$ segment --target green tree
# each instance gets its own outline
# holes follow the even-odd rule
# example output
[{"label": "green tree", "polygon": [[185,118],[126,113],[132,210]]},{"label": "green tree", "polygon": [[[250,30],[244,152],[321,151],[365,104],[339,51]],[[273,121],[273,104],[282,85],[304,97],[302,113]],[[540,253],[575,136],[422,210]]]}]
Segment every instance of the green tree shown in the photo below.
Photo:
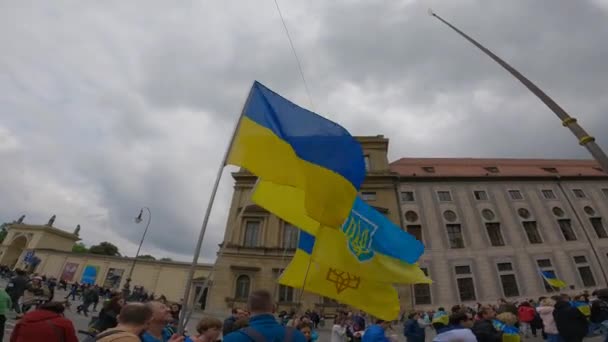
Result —
[{"label": "green tree", "polygon": [[144,260],[156,260],[156,258],[154,256],[150,255],[140,255],[136,258]]},{"label": "green tree", "polygon": [[2,223],[4,224],[0,225],[0,243],[2,243],[6,237],[7,233],[7,231],[8,223]]},{"label": "green tree", "polygon": [[166,257],[164,257],[159,260],[161,261],[173,261],[173,259]]},{"label": "green tree", "polygon": [[83,244],[85,243],[76,243],[72,248],[72,252],[77,253],[88,253],[89,251],[89,249]]},{"label": "green tree", "polygon": [[114,256],[120,256],[120,254],[118,248],[118,247],[109,242],[106,241],[102,242],[98,245],[94,245],[89,248],[89,253],[96,254]]}]

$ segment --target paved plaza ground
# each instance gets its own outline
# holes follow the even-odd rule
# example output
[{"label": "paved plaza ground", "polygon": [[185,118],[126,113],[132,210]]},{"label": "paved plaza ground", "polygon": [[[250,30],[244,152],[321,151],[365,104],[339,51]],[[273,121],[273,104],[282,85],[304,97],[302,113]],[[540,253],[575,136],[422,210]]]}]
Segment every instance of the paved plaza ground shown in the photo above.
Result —
[{"label": "paved plaza ground", "polygon": [[[72,303],[72,310],[66,311],[65,316],[73,322],[77,330],[86,330],[89,322],[91,314],[94,315],[97,313],[90,313],[88,317],[83,316],[76,313],[76,307],[82,302],[76,301]],[[5,332],[5,337],[4,341],[8,341],[11,333],[16,322],[14,313],[10,312],[7,317]],[[329,327],[326,327],[319,330],[319,338],[318,342],[330,342],[330,334]],[[203,315],[200,313],[194,313],[192,318],[187,326],[189,331],[195,331],[196,322]],[[402,335],[402,325],[395,325],[391,333],[398,337],[398,341],[407,341]],[[602,337],[588,338],[584,341],[593,342],[603,342]],[[67,292],[61,290],[56,293],[56,298],[62,298],[66,296]],[[427,332],[427,341],[431,341],[434,335],[433,331],[429,329]],[[527,341],[531,342],[542,341],[542,338],[531,338],[529,339],[524,339],[521,341]],[[6,280],[1,280],[0,285],[4,288],[6,285]],[[79,335],[79,339],[83,340],[85,336],[83,335]]]}]

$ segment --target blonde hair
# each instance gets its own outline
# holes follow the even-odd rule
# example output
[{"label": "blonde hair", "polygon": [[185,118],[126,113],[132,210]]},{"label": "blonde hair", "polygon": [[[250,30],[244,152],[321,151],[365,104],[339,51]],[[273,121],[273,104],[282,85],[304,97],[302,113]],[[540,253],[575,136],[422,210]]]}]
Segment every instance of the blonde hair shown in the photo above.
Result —
[{"label": "blonde hair", "polygon": [[210,317],[203,317],[198,323],[196,327],[196,331],[200,334],[201,334],[207,331],[208,329],[213,328],[221,329],[222,327],[222,322],[218,319]]},{"label": "blonde hair", "polygon": [[507,325],[513,326],[514,325],[518,322],[518,320],[516,316],[513,313],[509,312],[504,312],[496,316],[496,318]]},{"label": "blonde hair", "polygon": [[555,305],[555,301],[553,299],[549,298],[545,298],[541,301],[540,305],[543,306],[553,306]]}]

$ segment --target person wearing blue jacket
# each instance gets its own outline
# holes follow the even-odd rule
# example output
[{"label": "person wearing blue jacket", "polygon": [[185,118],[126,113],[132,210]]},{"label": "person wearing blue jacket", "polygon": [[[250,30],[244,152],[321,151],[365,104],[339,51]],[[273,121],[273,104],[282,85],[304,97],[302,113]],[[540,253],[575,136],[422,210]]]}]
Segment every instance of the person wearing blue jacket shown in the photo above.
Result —
[{"label": "person wearing blue jacket", "polygon": [[255,342],[259,341],[272,342],[308,342],[303,334],[292,327],[287,327],[280,325],[274,315],[274,307],[271,293],[266,290],[258,290],[251,293],[248,300],[248,309],[251,313],[248,327],[233,332],[223,337],[223,342],[247,342],[251,341]]},{"label": "person wearing blue jacket", "polygon": [[390,342],[390,341],[385,334],[387,328],[390,327],[390,322],[378,319],[375,324],[368,327],[363,335],[362,342]]}]

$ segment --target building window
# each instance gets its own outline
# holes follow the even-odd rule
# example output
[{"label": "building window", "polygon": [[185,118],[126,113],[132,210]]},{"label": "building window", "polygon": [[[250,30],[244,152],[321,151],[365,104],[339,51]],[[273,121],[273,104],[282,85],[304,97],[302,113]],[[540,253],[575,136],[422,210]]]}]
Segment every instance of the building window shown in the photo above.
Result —
[{"label": "building window", "polygon": [[603,190],[602,188],[602,192],[607,199],[608,197],[608,188],[604,188]]},{"label": "building window", "polygon": [[376,192],[361,192],[361,199],[365,201],[372,201],[376,200]]},{"label": "building window", "polygon": [[294,289],[291,287],[283,285],[279,285],[278,292],[279,290],[279,299],[278,297],[279,302],[293,302],[294,294]]},{"label": "building window", "polygon": [[435,168],[433,167],[422,167],[423,170],[428,173],[435,173]]},{"label": "building window", "polygon": [[261,222],[259,221],[246,221],[245,231],[244,244],[245,247],[257,247],[258,245],[258,241],[259,233]]},{"label": "building window", "polygon": [[407,232],[416,238],[417,240],[422,242],[422,233],[421,226],[419,225],[407,225]]},{"label": "building window", "polygon": [[577,240],[576,236],[571,225],[571,221],[568,219],[561,219],[557,221],[559,225],[563,235],[566,241],[573,241]]},{"label": "building window", "polygon": [[586,198],[586,196],[582,189],[572,189],[572,191],[575,197],[578,198]]},{"label": "building window", "polygon": [[586,265],[588,266],[583,266],[577,267],[583,283],[584,287],[592,287],[596,286],[596,283],[592,272],[590,266]]},{"label": "building window", "polygon": [[298,236],[299,232],[298,228],[286,222],[284,223],[283,236],[283,245],[282,243],[283,248],[290,249],[295,249],[297,248],[298,240]]},{"label": "building window", "polygon": [[573,258],[584,286],[585,287],[593,287],[597,285],[590,267],[585,256],[574,256]]},{"label": "building window", "polygon": [[547,189],[541,191],[544,198],[547,199],[556,199],[556,196],[553,190]]},{"label": "building window", "polygon": [[475,290],[474,284],[472,276],[471,267],[467,265],[461,266],[455,266],[454,271],[456,275],[457,284],[460,298],[461,301],[471,301],[476,299]]},{"label": "building window", "polygon": [[405,219],[409,222],[414,222],[418,221],[419,216],[418,215],[415,211],[410,210],[405,213]]},{"label": "building window", "polygon": [[494,220],[495,216],[494,212],[492,210],[488,209],[483,209],[481,212],[481,214],[484,219],[489,221]]},{"label": "building window", "polygon": [[542,243],[542,239],[538,230],[536,221],[523,221],[522,224],[529,242],[532,244],[540,244]]},{"label": "building window", "polygon": [[[428,305],[432,303],[431,296],[431,291],[430,284],[414,284],[414,297],[416,305]],[[422,268],[421,266],[421,270],[422,270],[426,276],[428,276],[428,272],[427,268]]]},{"label": "building window", "polygon": [[598,238],[608,238],[608,235],[600,217],[593,217],[589,219],[595,231]]},{"label": "building window", "polygon": [[457,215],[454,211],[450,210],[446,210],[443,214],[444,219],[449,222],[453,222],[457,220]]},{"label": "building window", "polygon": [[521,200],[523,199],[523,195],[522,195],[521,191],[517,190],[509,190],[508,192],[511,199],[514,200]]},{"label": "building window", "polygon": [[250,287],[250,280],[249,276],[245,275],[241,275],[237,278],[236,283],[235,298],[238,299],[247,299],[249,295]]},{"label": "building window", "polygon": [[503,237],[501,233],[500,224],[496,222],[489,222],[485,224],[486,226],[487,232],[492,246],[503,246],[505,245]]},{"label": "building window", "polygon": [[437,193],[439,200],[440,201],[444,202],[448,202],[452,201],[451,194],[449,191],[438,191]]},{"label": "building window", "polygon": [[370,159],[369,155],[365,155],[364,157],[365,169],[368,173],[369,172],[371,168]]},{"label": "building window", "polygon": [[519,296],[519,292],[517,282],[514,274],[500,274],[500,280],[503,288],[503,292],[505,297],[515,297]]},{"label": "building window", "polygon": [[447,227],[448,237],[450,248],[464,248],[464,241],[463,239],[461,225],[459,224],[447,224],[446,227]]},{"label": "building window", "polygon": [[[546,272],[551,275],[555,276],[555,272],[552,268],[552,264],[550,259],[537,259],[537,264],[541,271]],[[543,282],[544,287],[547,292],[554,292],[555,290],[544,278],[541,274],[541,278]]]},{"label": "building window", "polygon": [[467,265],[463,265],[459,266],[455,266],[455,273],[458,275],[464,275],[471,274],[471,267]]},{"label": "building window", "polygon": [[553,207],[552,210],[553,214],[558,217],[562,217],[566,214],[565,213],[560,207]]},{"label": "building window", "polygon": [[401,192],[401,200],[404,202],[414,202],[415,200],[414,192],[412,191],[405,191]]},{"label": "building window", "polygon": [[584,211],[587,215],[592,216],[596,215],[595,214],[595,210],[592,207],[588,206],[586,206],[584,207]]},{"label": "building window", "polygon": [[497,268],[499,273],[499,277],[503,288],[503,293],[505,297],[515,297],[519,296],[519,291],[515,275],[513,272],[513,268],[511,262],[502,262],[497,264]]},{"label": "building window", "polygon": [[479,201],[483,201],[488,200],[488,196],[486,191],[482,190],[477,190],[473,192],[474,194],[475,199]]},{"label": "building window", "polygon": [[531,216],[530,212],[527,209],[523,208],[519,208],[517,212],[518,212],[518,214],[521,218],[526,219],[530,218]]}]

